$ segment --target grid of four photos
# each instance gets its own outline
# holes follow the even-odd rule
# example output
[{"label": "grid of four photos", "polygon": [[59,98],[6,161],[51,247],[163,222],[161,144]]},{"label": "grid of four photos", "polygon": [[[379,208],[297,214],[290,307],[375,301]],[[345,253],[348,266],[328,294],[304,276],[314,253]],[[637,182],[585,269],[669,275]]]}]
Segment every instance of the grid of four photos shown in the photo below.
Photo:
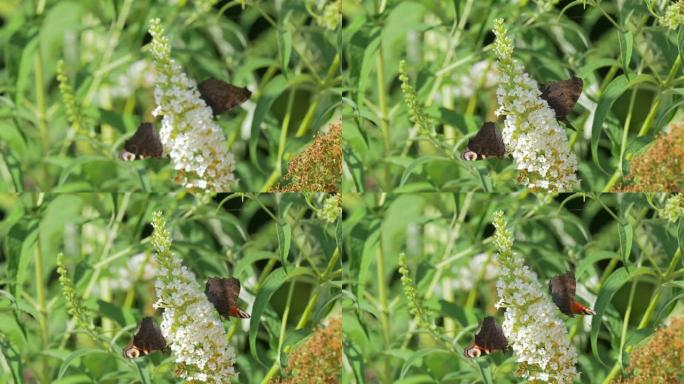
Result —
[{"label": "grid of four photos", "polygon": [[0,7],[0,383],[323,383],[684,383],[684,153],[684,2],[659,0],[608,1],[532,0],[331,0],[273,1],[233,0],[107,1],[9,0]]}]

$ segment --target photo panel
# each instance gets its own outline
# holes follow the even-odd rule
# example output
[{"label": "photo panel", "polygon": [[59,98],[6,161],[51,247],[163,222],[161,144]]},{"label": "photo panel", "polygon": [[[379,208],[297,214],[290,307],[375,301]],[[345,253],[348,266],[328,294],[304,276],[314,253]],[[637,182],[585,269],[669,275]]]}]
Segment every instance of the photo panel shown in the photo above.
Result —
[{"label": "photo panel", "polygon": [[341,174],[341,116],[337,108],[341,98],[341,59],[338,35],[341,29],[340,0],[327,2],[271,1],[162,0],[150,1],[115,0],[106,2],[70,1],[9,1],[0,6],[0,95],[1,191],[51,191],[166,192],[170,191],[213,192],[245,191],[249,192],[290,191],[327,192],[338,190]]},{"label": "photo panel", "polygon": [[343,4],[343,15],[351,20],[343,30],[348,92],[343,111],[346,170],[342,189],[357,192],[427,192],[431,191],[476,192],[508,192],[528,189],[539,192],[671,192],[684,190],[684,127],[681,103],[682,66],[684,6],[680,2],[662,1],[387,1],[348,1]]},{"label": "photo panel", "polygon": [[224,194],[208,197],[180,194],[125,193],[39,194],[0,194],[0,294],[0,383],[47,383],[91,381],[105,383],[166,383],[189,382],[224,383],[268,383],[339,382],[342,353],[342,313],[339,301],[343,277],[339,230],[341,211],[339,196],[331,194]]},{"label": "photo panel", "polygon": [[345,217],[343,222],[344,246],[349,261],[345,268],[349,278],[344,300],[344,343],[345,353],[343,383],[515,383],[530,382],[569,383],[599,383],[676,382],[682,374],[679,341],[663,342],[684,335],[683,277],[684,201],[681,195],[608,194],[542,195],[528,194],[448,193],[378,194],[343,194]]}]

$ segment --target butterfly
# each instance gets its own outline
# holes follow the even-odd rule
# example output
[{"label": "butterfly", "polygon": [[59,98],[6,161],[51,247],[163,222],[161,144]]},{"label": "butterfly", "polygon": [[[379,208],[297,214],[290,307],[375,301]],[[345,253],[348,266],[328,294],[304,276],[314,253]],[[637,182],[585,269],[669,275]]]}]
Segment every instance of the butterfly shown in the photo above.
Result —
[{"label": "butterfly", "polygon": [[591,309],[577,302],[575,298],[576,284],[574,273],[570,271],[567,273],[553,277],[549,282],[549,290],[553,301],[562,312],[567,315],[572,317],[576,314],[583,315],[595,315],[595,312]]},{"label": "butterfly", "polygon": [[238,279],[232,277],[228,278],[218,278],[214,277],[207,280],[205,287],[205,294],[210,302],[214,305],[219,314],[225,317],[249,318],[250,314],[238,308],[237,303],[240,291],[240,283]]},{"label": "butterfly", "polygon": [[156,325],[151,317],[144,317],[140,323],[131,342],[129,344],[123,351],[123,356],[126,358],[132,359],[147,355],[157,350],[162,350],[166,348],[167,344],[158,326]]},{"label": "butterfly", "polygon": [[214,116],[216,116],[230,110],[245,101],[251,96],[251,92],[246,88],[239,87],[214,78],[210,78],[199,84],[198,88],[202,98],[211,108]]},{"label": "butterfly", "polygon": [[543,98],[555,112],[557,120],[562,121],[567,123],[567,114],[574,108],[583,89],[583,80],[573,75],[570,79],[552,82],[541,85],[540,89],[541,93],[541,98]]},{"label": "butterfly", "polygon": [[493,317],[489,316],[483,320],[477,333],[474,337],[474,341],[464,349],[464,355],[469,358],[475,358],[492,353],[498,350],[505,350],[508,344],[506,339],[500,326]]},{"label": "butterfly", "polygon": [[489,157],[503,157],[505,154],[505,146],[500,133],[496,128],[495,122],[485,122],[474,137],[469,140],[466,150],[462,152],[461,157],[462,159],[467,161],[480,160]]},{"label": "butterfly", "polygon": [[144,122],[140,124],[133,136],[124,142],[124,148],[119,155],[120,160],[129,161],[151,157],[156,158],[160,158],[163,153],[163,148],[158,133],[154,128],[153,124]]}]

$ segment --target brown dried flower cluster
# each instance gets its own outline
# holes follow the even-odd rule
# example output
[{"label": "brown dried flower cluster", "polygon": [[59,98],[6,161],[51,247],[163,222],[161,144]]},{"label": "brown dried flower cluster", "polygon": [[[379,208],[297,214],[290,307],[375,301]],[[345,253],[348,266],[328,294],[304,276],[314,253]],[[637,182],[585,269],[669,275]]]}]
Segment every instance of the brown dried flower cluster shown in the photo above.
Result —
[{"label": "brown dried flower cluster", "polygon": [[672,125],[669,133],[658,137],[653,146],[644,153],[636,157],[631,161],[629,174],[625,179],[625,184],[619,190],[625,192],[675,192],[684,190],[684,124]]},{"label": "brown dried flower cluster", "polygon": [[342,363],[342,321],[339,316],[331,319],[327,327],[319,327],[310,338],[289,355],[288,364],[284,370],[283,379],[274,383],[283,384],[326,384],[339,383]]},{"label": "brown dried flower cluster", "polygon": [[652,383],[681,383],[684,378],[684,317],[673,318],[669,326],[659,329],[649,341],[631,353],[630,364],[627,370],[629,376],[617,382],[623,384]]},{"label": "brown dried flower cluster", "polygon": [[341,122],[328,125],[330,130],[325,134],[318,134],[311,145],[305,150],[290,161],[283,183],[273,188],[273,192],[338,192],[342,174],[342,157],[341,140],[342,126]]}]

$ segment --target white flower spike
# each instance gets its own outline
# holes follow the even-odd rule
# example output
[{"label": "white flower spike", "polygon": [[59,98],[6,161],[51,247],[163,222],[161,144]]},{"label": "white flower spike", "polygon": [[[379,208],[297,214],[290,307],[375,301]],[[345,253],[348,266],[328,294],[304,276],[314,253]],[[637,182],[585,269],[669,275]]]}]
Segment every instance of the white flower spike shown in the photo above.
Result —
[{"label": "white flower spike", "polygon": [[496,37],[494,49],[498,62],[498,70],[500,74],[500,81],[497,93],[499,108],[496,115],[505,115],[505,124],[502,134],[506,149],[512,156],[519,172],[518,180],[529,189],[537,191],[565,192],[574,190],[579,185],[576,174],[577,162],[576,156],[569,150],[566,135],[556,119],[555,113],[541,96],[537,82],[526,73],[523,66],[512,57],[513,47],[512,41],[506,35],[506,30],[502,19],[496,19],[494,30]]},{"label": "white flower spike", "polygon": [[149,31],[153,38],[151,46],[156,72],[154,95],[157,105],[154,115],[163,115],[160,136],[164,150],[170,157],[178,174],[177,181],[190,190],[227,191],[236,180],[233,173],[235,166],[233,156],[226,147],[225,138],[221,129],[213,119],[212,111],[200,96],[196,82],[188,78],[179,64],[170,58],[170,46],[158,19],[152,19]]},{"label": "white flower spike", "polygon": [[164,309],[160,328],[175,358],[177,366],[176,375],[189,382],[222,383],[230,383],[232,378],[238,377],[234,368],[235,354],[233,347],[227,343],[223,326],[218,313],[199,287],[194,274],[183,265],[180,258],[170,251],[171,237],[165,226],[164,218],[160,212],[154,212],[152,224],[154,228],[152,243],[156,252],[155,256],[159,269],[155,287],[157,298],[154,307]]},{"label": "white flower spike", "polygon": [[494,220],[495,231],[494,242],[498,252],[497,258],[500,266],[500,273],[497,282],[497,291],[499,298],[496,307],[505,309],[504,321],[502,327],[508,342],[514,353],[519,364],[519,371],[524,378],[532,382],[545,382],[563,384],[569,384],[579,377],[575,367],[577,360],[577,353],[574,347],[568,340],[567,331],[563,322],[559,319],[555,305],[550,300],[536,274],[525,265],[522,258],[512,252],[513,237],[506,227],[506,223],[502,212],[496,212]]}]

